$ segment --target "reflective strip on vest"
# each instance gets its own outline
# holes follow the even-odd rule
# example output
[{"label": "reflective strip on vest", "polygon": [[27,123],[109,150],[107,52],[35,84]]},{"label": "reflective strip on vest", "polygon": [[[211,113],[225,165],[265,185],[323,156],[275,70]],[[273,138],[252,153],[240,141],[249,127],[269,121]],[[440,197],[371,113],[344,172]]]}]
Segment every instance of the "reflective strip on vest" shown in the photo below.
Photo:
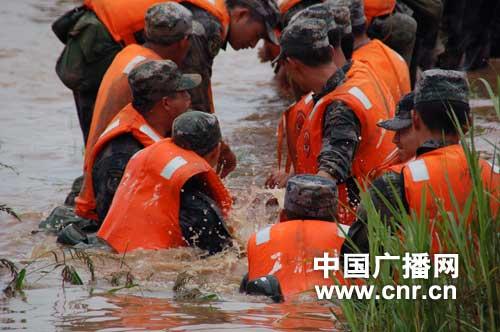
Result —
[{"label": "reflective strip on vest", "polygon": [[320,107],[323,101],[323,98],[321,98],[316,104],[313,109],[309,115],[309,119],[311,120],[319,107],[319,105]]},{"label": "reflective strip on vest", "polygon": [[168,180],[170,180],[175,172],[176,171],[181,167],[187,164],[187,161],[183,158],[179,156],[171,160],[164,168],[161,173],[161,176],[167,179]]},{"label": "reflective strip on vest", "polygon": [[116,120],[110,124],[108,126],[105,130],[100,136],[101,137],[105,136],[108,133],[115,128],[119,126],[120,122],[120,119],[118,119]]},{"label": "reflective strip on vest", "polygon": [[134,57],[127,65],[124,69],[123,72],[124,74],[128,75],[133,68],[139,63],[147,59],[146,57],[142,56],[139,55],[139,56]]},{"label": "reflective strip on vest", "polygon": [[369,110],[372,106],[372,104],[366,95],[362,90],[357,87],[354,87],[350,89],[347,92],[357,98],[363,105],[366,110]]},{"label": "reflective strip on vest", "polygon": [[161,139],[152,129],[152,128],[146,125],[142,125],[139,129],[141,132],[145,134],[149,137],[154,141],[157,142]]},{"label": "reflective strip on vest", "polygon": [[427,167],[424,160],[420,159],[419,160],[413,161],[408,164],[412,177],[413,181],[416,182],[426,181],[430,179]]},{"label": "reflective strip on vest", "polygon": [[269,226],[264,229],[260,230],[256,235],[255,239],[256,243],[256,245],[260,245],[266,243],[270,240],[270,236],[271,226]]},{"label": "reflective strip on vest", "polygon": [[384,128],[380,128],[382,129],[381,134],[379,138],[379,140],[376,145],[376,149],[379,149],[381,145],[383,142],[384,137],[386,133],[386,129]]},{"label": "reflective strip on vest", "polygon": [[307,96],[305,100],[305,104],[308,104],[313,98],[313,94],[312,92],[308,95]]}]

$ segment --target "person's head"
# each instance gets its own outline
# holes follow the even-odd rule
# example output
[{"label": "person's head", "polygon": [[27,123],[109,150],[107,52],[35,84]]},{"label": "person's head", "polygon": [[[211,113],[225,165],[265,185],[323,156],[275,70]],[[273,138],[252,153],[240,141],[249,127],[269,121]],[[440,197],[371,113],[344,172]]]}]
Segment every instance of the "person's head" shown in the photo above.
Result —
[{"label": "person's head", "polygon": [[327,0],[325,3],[326,5],[336,7],[348,7],[350,14],[350,19],[352,28],[352,32],[355,38],[366,33],[366,19],[364,9],[364,0]]},{"label": "person's head", "polygon": [[[349,7],[333,6],[322,3],[320,3],[308,7],[299,12],[290,19],[290,24],[297,20],[304,19],[316,19],[324,21],[326,25],[327,32],[330,45],[335,48],[341,47],[344,54],[347,58],[350,58],[352,51],[352,38],[347,38],[352,35],[350,19]],[[351,44],[344,42],[345,41],[350,40]],[[338,64],[336,65],[340,66],[343,64]]]},{"label": "person's head", "polygon": [[146,42],[151,45],[154,45],[155,49],[163,58],[167,58],[179,64],[183,61],[187,54],[190,44],[189,40],[192,33],[193,22],[192,13],[182,5],[174,2],[164,2],[152,6],[146,11],[145,22],[144,37]]},{"label": "person's head", "polygon": [[221,132],[218,120],[215,115],[199,111],[191,110],[177,117],[174,121],[172,127],[172,138],[175,144],[180,147],[194,152],[205,159],[214,169],[219,159],[221,142]]},{"label": "person's head", "polygon": [[366,37],[366,20],[364,12],[364,5],[363,0],[326,0],[325,5],[335,8],[343,8],[347,7],[349,11],[350,18],[351,30],[349,34],[345,34],[342,39],[342,48],[346,57],[346,58],[350,59],[352,55],[356,38],[357,39]]},{"label": "person's head", "polygon": [[287,220],[308,219],[328,221],[334,221],[337,210],[338,193],[335,181],[314,175],[298,175],[289,179],[287,183],[285,196],[284,209],[282,215],[282,219]]},{"label": "person's head", "polygon": [[232,48],[236,50],[247,48],[254,48],[260,39],[266,39],[274,44],[278,43],[274,30],[279,24],[280,17],[278,8],[275,0],[226,0],[226,5],[228,9],[230,17],[230,25],[228,33],[228,40]]},{"label": "person's head", "polygon": [[415,129],[419,142],[422,143],[431,138],[443,137],[458,140],[458,133],[457,126],[466,132],[470,119],[470,110],[468,92],[468,84],[464,73],[457,71],[437,69],[431,69],[423,72],[421,79],[416,85],[414,101],[415,107],[415,111],[412,116],[413,125]]},{"label": "person's head", "polygon": [[281,27],[283,28],[287,26],[290,22],[293,16],[294,16],[299,12],[313,5],[324,2],[321,0],[303,0],[298,2],[288,9],[289,3],[286,1],[278,1],[278,5],[281,13]]},{"label": "person's head", "polygon": [[399,102],[396,109],[395,118],[380,122],[376,125],[390,131],[395,131],[393,142],[398,148],[398,156],[400,162],[404,162],[412,158],[416,155],[416,151],[419,146],[415,136],[415,131],[412,124],[412,111],[414,108],[414,93],[410,92],[404,96]]},{"label": "person's head", "polygon": [[134,108],[144,116],[155,121],[161,121],[170,127],[172,121],[180,114],[186,111],[192,102],[188,90],[189,90],[199,85],[201,81],[201,76],[197,74],[182,74],[175,63],[169,60],[155,60],[141,63],[130,72],[128,79],[132,94],[132,104]]},{"label": "person's head", "polygon": [[283,31],[280,40],[281,50],[279,56],[272,62],[283,66],[290,78],[302,91],[314,91],[318,88],[315,84],[317,77],[316,73],[318,69],[330,67],[336,70],[335,64],[333,60],[333,54],[334,50],[330,43],[326,24],[323,20],[315,19],[297,19],[289,24]]}]

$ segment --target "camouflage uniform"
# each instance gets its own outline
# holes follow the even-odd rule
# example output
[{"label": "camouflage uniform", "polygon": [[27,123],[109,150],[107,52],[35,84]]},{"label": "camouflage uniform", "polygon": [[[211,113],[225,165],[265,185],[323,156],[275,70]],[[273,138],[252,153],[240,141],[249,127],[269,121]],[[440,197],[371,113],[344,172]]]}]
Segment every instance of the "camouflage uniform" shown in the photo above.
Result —
[{"label": "camouflage uniform", "polygon": [[[205,189],[206,183],[199,181],[198,177],[193,177],[184,185],[181,191],[181,197],[179,221],[183,236],[188,241],[191,246],[195,246],[207,251],[211,254],[216,253],[231,245],[231,236],[225,224],[222,214],[217,207],[217,205],[207,194]],[[172,138],[175,144],[185,149],[193,151],[202,156],[212,151],[221,141],[221,133],[219,123],[216,116],[198,111],[191,111],[181,115],[174,121],[172,133]]]},{"label": "camouflage uniform", "polygon": [[[133,99],[132,104],[136,110],[143,114],[148,112],[163,98],[176,91],[190,90],[200,84],[201,78],[198,74],[182,74],[175,63],[169,60],[160,61],[150,61],[138,66],[130,72],[128,79],[131,88]],[[145,147],[131,135],[123,135],[114,139],[105,146],[96,157],[92,170],[94,191],[96,199],[96,211],[100,221],[103,221],[108,211],[117,188],[120,182],[127,164],[131,157],[138,151]]]},{"label": "camouflage uniform", "polygon": [[[463,73],[438,69],[425,71],[422,75],[422,79],[418,83],[415,89],[414,98],[414,104],[439,101],[443,103],[442,111],[447,111],[446,102],[451,101],[456,101],[468,104],[468,87]],[[402,173],[398,173],[393,171],[389,171],[375,180],[369,189],[368,193],[376,209],[380,214],[381,218],[389,223],[393,215],[392,208],[398,209],[399,205],[398,202],[402,202],[405,212],[409,211],[408,204],[405,193],[404,177]],[[362,201],[358,209],[358,219],[352,226],[349,231],[349,236],[362,252],[368,252],[369,248],[367,227],[366,223],[367,219],[367,209]],[[398,130],[408,124],[408,116],[409,112],[400,112],[394,119],[386,121],[381,125],[385,128],[391,130]],[[451,143],[430,139],[422,144],[416,151],[417,157],[423,154],[446,146]],[[349,252],[353,251],[348,245],[344,245],[343,252]],[[385,203],[380,194],[390,203]]]},{"label": "camouflage uniform", "polygon": [[[332,221],[333,223],[337,211],[338,193],[335,181],[321,177],[312,175],[297,175],[290,178],[287,183],[284,206],[285,218],[282,222],[294,220],[309,220]],[[252,295],[262,295],[270,297],[275,302],[281,302],[284,300],[279,281],[275,275],[269,274],[255,279],[249,280],[247,272],[240,283],[240,292]]]},{"label": "camouflage uniform", "polygon": [[52,26],[54,31],[65,45],[65,47],[57,61],[56,72],[63,83],[73,92],[77,113],[85,144],[86,144],[90,128],[94,106],[100,83],[106,71],[117,53],[122,49],[122,45],[114,41],[104,25],[99,20],[93,12],[80,7],[68,12],[56,21]]},{"label": "camouflage uniform", "polygon": [[[182,74],[175,63],[169,60],[159,60],[146,62],[138,66],[131,71],[128,78],[133,97],[132,105],[138,112],[143,113],[150,111],[158,101],[176,91],[188,90],[198,85],[202,78],[195,74]],[[126,134],[117,137],[108,143],[97,155],[93,166],[92,173],[97,215],[100,221],[104,220],[128,162],[133,155],[144,147],[130,134]],[[60,211],[57,215],[50,215],[47,221],[42,222],[41,226],[53,223],[62,217],[68,219],[67,215],[61,216]],[[62,237],[67,243],[71,243],[71,238]],[[67,213],[66,209],[62,212]]]},{"label": "camouflage uniform", "polygon": [[[144,34],[149,43],[161,45],[170,45],[192,34],[192,13],[178,3],[172,2],[156,4],[148,9],[145,16],[145,29]],[[74,198],[79,194],[81,187],[82,177],[78,177],[74,182],[72,190],[66,199],[65,205],[74,206]],[[87,12],[83,17],[76,25],[75,29],[85,21],[85,16],[86,15],[94,15],[95,24],[101,28],[97,29],[101,33],[109,35],[102,24],[98,21],[93,12]],[[123,93],[115,93],[114,97],[126,101],[129,99],[128,90],[114,88],[113,91],[118,90]],[[88,76],[93,77],[98,73],[98,69],[108,70],[109,63],[105,67],[93,68],[87,68]],[[90,126],[94,105],[94,99],[91,104],[92,112],[85,111],[81,113],[85,116]],[[99,50],[104,46],[98,45],[93,45],[90,40],[86,40],[90,48]],[[88,84],[79,82],[78,89],[85,90]],[[67,69],[60,74],[69,75],[75,68]],[[99,86],[102,76],[100,75],[98,81],[94,81],[95,85]],[[74,63],[68,62],[68,66],[76,67]],[[124,107],[128,102],[122,102]],[[68,47],[69,52],[74,48]],[[86,142],[88,131],[85,135]],[[125,83],[123,81],[116,84]],[[115,57],[114,53],[111,60]],[[92,145],[96,142],[91,142]],[[95,42],[102,40],[99,39]]]},{"label": "camouflage uniform", "polygon": [[[351,201],[357,201],[357,187],[354,181],[350,176],[353,158],[359,144],[361,132],[360,123],[353,110],[342,101],[336,100],[326,107],[323,120],[323,135],[321,152],[318,157],[318,169],[326,172],[336,179],[338,184],[346,183],[351,196]],[[321,20],[315,19],[305,19],[294,22],[285,29],[280,39],[281,53],[278,59],[300,53],[307,49],[324,47],[329,45],[325,23]],[[313,95],[313,99],[315,103],[341,85],[346,81],[346,74],[353,64],[349,60],[343,67],[338,69],[326,83],[322,91]]]},{"label": "camouflage uniform", "polygon": [[[204,10],[187,2],[181,4],[192,12],[194,23],[193,22],[194,30],[191,39],[191,46],[181,68],[185,73],[199,73],[202,77],[202,82],[198,88],[191,90],[192,103],[192,107],[201,111],[210,112],[212,103],[210,98],[211,88],[211,81],[213,60],[221,48],[225,50],[227,41],[221,39],[222,26],[218,19]],[[278,11],[274,0],[242,0],[242,4],[247,6],[266,22],[270,22],[272,28],[278,24]]]},{"label": "camouflage uniform", "polygon": [[391,48],[399,53],[406,61],[409,67],[411,66],[416,38],[417,28],[417,21],[411,16],[414,11],[403,5],[399,4],[393,14],[385,17],[375,17],[367,30],[369,37],[378,39],[382,41]]}]

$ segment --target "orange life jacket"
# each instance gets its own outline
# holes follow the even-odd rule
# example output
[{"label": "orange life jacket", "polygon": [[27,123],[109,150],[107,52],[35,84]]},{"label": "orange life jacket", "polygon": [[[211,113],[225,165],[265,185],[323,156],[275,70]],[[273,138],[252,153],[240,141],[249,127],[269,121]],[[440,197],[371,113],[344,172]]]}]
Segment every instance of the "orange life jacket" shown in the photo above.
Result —
[{"label": "orange life jacket", "polygon": [[218,176],[208,163],[194,152],[183,149],[174,144],[171,139],[166,139],[140,151],[130,160],[109,211],[97,235],[120,253],[137,249],[163,249],[184,246],[188,243],[183,238],[179,223],[180,195],[182,187],[191,178],[196,175],[202,176],[207,186],[208,193],[217,203],[225,215],[232,205],[231,197]]},{"label": "orange life jacket", "polygon": [[108,143],[119,136],[129,133],[133,135],[144,147],[148,146],[158,141],[163,138],[151,128],[141,114],[135,110],[130,103],[116,116],[98,140],[91,153],[86,156],[88,163],[84,171],[84,182],[80,193],[75,202],[75,210],[76,214],[84,218],[97,220],[98,218],[95,211],[96,205],[92,174],[93,167],[95,160],[104,147],[105,148]]},{"label": "orange life jacket", "polygon": [[102,133],[111,121],[118,113],[124,107],[132,101],[132,96],[128,80],[128,75],[135,66],[146,60],[162,60],[160,56],[150,49],[137,44],[133,44],[126,47],[117,54],[104,76],[99,88],[93,112],[90,130],[86,147],[86,151],[90,152]]},{"label": "orange life jacket", "polygon": [[398,153],[398,149],[396,147],[386,158],[381,164],[371,171],[369,173],[367,178],[370,182],[381,176],[388,171],[392,171],[397,173],[401,173],[402,167],[403,169],[405,163],[415,160],[415,156],[409,159],[404,161],[400,160]]},{"label": "orange life jacket", "polygon": [[[347,229],[340,230],[335,222],[311,220],[295,220],[284,222],[267,227],[252,235],[248,241],[247,247],[248,267],[248,280],[252,280],[269,275],[274,275],[279,281],[282,293],[285,298],[294,294],[313,289],[315,285],[334,285],[335,281],[331,278],[325,279],[322,271],[313,271],[314,257],[323,257],[324,253],[328,252],[330,256],[339,256],[345,239],[344,233],[347,233]],[[340,271],[334,274],[340,283],[345,282]]]},{"label": "orange life jacket", "polygon": [[[297,162],[294,166],[295,174],[315,174],[318,170],[318,164],[317,160],[322,146],[323,128],[323,120],[326,109],[334,100],[343,101],[355,114],[360,123],[361,129],[361,139],[353,160],[351,170],[351,174],[362,186],[371,171],[381,164],[396,147],[392,142],[394,133],[375,126],[379,121],[389,119],[394,116],[395,104],[391,94],[385,84],[365,65],[357,61],[353,61],[351,68],[346,74],[346,81],[341,85],[318,101],[314,107],[308,111],[304,125],[298,138],[296,147],[297,157]],[[349,211],[348,197],[346,187],[343,183],[339,188],[339,222],[350,225],[355,219],[355,215]]]},{"label": "orange life jacket", "polygon": [[[95,13],[98,18],[106,27],[116,42],[124,42],[127,45],[137,42],[133,33],[143,30],[145,25],[144,20],[148,8],[155,4],[166,1],[164,0],[84,0],[84,5]],[[219,20],[223,27],[222,36],[223,41],[226,38],[230,19],[224,0],[171,0],[179,3],[183,2],[187,2],[207,11]]]},{"label": "orange life jacket", "polygon": [[313,92],[303,96],[301,100],[293,104],[282,114],[281,121],[278,123],[277,134],[278,141],[277,146],[277,155],[278,169],[281,169],[283,140],[286,136],[287,148],[287,156],[285,170],[288,174],[290,171],[290,166],[297,163],[296,149],[297,139],[302,129],[308,110],[313,107]]},{"label": "orange life jacket", "polygon": [[[437,197],[442,203],[444,208],[456,216],[461,212],[471,192],[473,185],[468,164],[463,148],[459,145],[451,145],[422,154],[414,160],[404,164],[402,168],[398,165],[389,169],[403,174],[405,195],[410,212],[419,216],[423,210],[431,221],[430,226],[433,230],[433,223],[439,215],[439,211],[435,201]],[[490,200],[493,214],[498,212],[500,193],[500,175],[498,169],[494,169],[484,160],[479,161],[484,188],[490,192],[494,198]],[[433,251],[438,252],[440,247],[438,234],[434,232],[433,237]],[[456,210],[450,193],[453,193],[460,210]],[[422,207],[422,200],[425,192],[426,201]]]},{"label": "orange life jacket", "polygon": [[277,1],[279,9],[279,10],[282,15],[286,13],[293,7],[303,1],[301,0],[279,0]]},{"label": "orange life jacket", "polygon": [[396,0],[364,0],[364,8],[365,14],[367,21],[367,27],[375,17],[387,15],[391,14],[394,10],[396,4]]},{"label": "orange life jacket", "polygon": [[399,101],[404,95],[410,92],[411,87],[409,71],[408,67],[404,59],[396,52],[377,39],[373,39],[368,43],[357,49],[353,52],[352,59],[359,61],[367,65],[386,85],[389,89],[395,101]]}]

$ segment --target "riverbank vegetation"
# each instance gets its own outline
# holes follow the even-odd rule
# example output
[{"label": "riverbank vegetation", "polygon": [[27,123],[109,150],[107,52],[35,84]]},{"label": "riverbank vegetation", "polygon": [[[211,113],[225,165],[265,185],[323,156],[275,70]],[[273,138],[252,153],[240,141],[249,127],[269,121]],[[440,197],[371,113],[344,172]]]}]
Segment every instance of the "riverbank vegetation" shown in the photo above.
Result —
[{"label": "riverbank vegetation", "polygon": [[[499,214],[493,215],[489,206],[495,198],[485,189],[481,179],[481,169],[478,162],[479,155],[474,143],[474,128],[465,135],[461,133],[461,143],[465,151],[473,184],[466,206],[460,207],[454,202],[455,207],[460,213],[456,216],[447,212],[437,197],[433,197],[439,209],[437,227],[443,252],[458,254],[459,260],[459,278],[451,278],[448,274],[434,278],[433,269],[429,274],[429,279],[419,279],[403,278],[404,271],[402,260],[383,264],[377,278],[371,278],[366,281],[366,285],[373,285],[379,290],[386,285],[422,286],[419,294],[429,294],[429,289],[434,285],[454,285],[456,289],[456,299],[433,300],[429,299],[372,300],[344,300],[340,301],[344,317],[340,318],[346,322],[346,329],[356,331],[500,331],[500,253]],[[390,255],[404,257],[405,253],[427,253],[431,247],[432,237],[429,228],[429,219],[423,212],[420,217],[398,212],[405,210],[401,201],[392,207],[384,197],[380,196],[396,216],[390,225],[383,222],[366,192],[362,197],[367,203],[367,218],[370,253],[370,267],[375,267],[375,256],[383,256],[387,251]],[[498,78],[496,96],[487,81],[482,81],[491,97],[497,116],[500,121],[500,78]],[[497,146],[491,162],[497,167],[500,163],[500,159]],[[426,195],[434,195],[431,191]]]}]

